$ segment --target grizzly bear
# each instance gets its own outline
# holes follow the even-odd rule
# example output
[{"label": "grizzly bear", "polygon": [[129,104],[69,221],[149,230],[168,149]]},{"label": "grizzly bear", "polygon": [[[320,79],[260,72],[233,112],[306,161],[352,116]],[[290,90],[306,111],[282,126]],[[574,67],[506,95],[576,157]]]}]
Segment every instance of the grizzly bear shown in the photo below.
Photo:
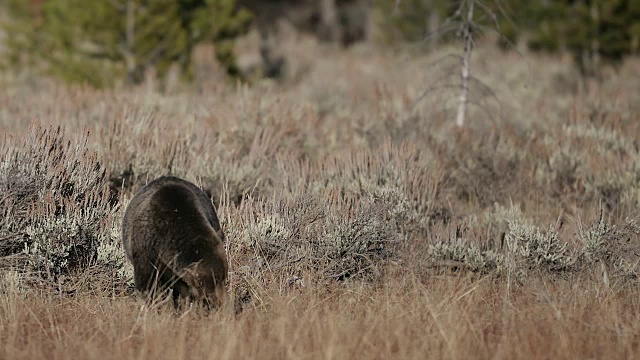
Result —
[{"label": "grizzly bear", "polygon": [[140,292],[152,294],[168,290],[172,291],[174,304],[177,308],[181,298],[190,303],[199,303],[208,307],[221,307],[226,293],[225,285],[228,269],[224,246],[225,237],[210,198],[199,188],[192,183],[173,176],[162,176],[149,183],[136,192],[125,212],[122,225],[122,235],[126,256],[133,265],[135,288]]}]

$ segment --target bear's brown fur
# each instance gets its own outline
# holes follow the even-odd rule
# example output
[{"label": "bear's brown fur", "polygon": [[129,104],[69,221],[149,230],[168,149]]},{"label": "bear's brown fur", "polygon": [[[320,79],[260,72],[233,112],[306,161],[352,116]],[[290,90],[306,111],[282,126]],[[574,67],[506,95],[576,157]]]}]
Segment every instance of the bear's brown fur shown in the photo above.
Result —
[{"label": "bear's brown fur", "polygon": [[154,294],[156,290],[172,289],[174,302],[177,307],[180,297],[190,301],[202,302],[207,306],[220,307],[226,295],[225,282],[229,270],[224,247],[224,234],[211,201],[202,190],[192,183],[173,176],[163,176],[147,184],[136,193],[128,206],[123,219],[122,230],[123,242],[127,257],[133,263],[135,288],[142,292]]}]

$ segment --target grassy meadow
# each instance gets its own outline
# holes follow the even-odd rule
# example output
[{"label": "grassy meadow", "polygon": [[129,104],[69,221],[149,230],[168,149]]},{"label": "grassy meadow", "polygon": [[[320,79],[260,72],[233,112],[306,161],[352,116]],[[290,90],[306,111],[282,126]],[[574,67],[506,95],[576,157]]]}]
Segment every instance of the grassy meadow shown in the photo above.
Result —
[{"label": "grassy meadow", "polygon": [[[139,87],[102,90],[66,85],[25,73],[2,73],[0,81],[0,359],[387,359],[391,358],[484,359],[555,359],[636,358],[640,350],[640,288],[638,284],[640,253],[640,60],[630,58],[618,71],[606,70],[602,82],[579,80],[567,58],[504,51],[480,43],[473,54],[472,72],[479,80],[471,86],[471,106],[464,128],[454,127],[459,69],[446,48],[430,56],[359,46],[344,51],[321,46],[303,36],[283,43],[280,50],[290,59],[283,82],[261,81],[250,86],[226,83],[213,76],[192,86],[178,84],[159,93],[151,80]],[[162,298],[150,306],[132,288],[132,271],[121,246],[120,227],[124,211],[133,193],[151,179],[168,173],[200,184],[211,195],[227,238],[226,249],[230,264],[227,302],[222,310],[208,314],[196,308],[177,314]],[[240,60],[250,62],[258,55],[240,43]]]}]

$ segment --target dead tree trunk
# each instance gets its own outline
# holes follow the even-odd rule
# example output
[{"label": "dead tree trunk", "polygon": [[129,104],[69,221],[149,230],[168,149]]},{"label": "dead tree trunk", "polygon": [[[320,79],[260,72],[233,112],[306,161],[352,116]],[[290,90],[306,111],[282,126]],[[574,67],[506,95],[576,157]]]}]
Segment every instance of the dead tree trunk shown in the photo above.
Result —
[{"label": "dead tree trunk", "polygon": [[320,35],[321,40],[331,42],[335,42],[339,40],[340,34],[340,26],[338,20],[338,15],[336,5],[336,0],[320,0],[320,16],[321,20]]},{"label": "dead tree trunk", "polygon": [[127,82],[129,85],[134,84],[138,81],[137,76],[137,67],[135,53],[135,4],[135,0],[128,0],[126,7],[126,40],[125,59],[127,70]]},{"label": "dead tree trunk", "polygon": [[467,15],[463,22],[462,28],[463,42],[464,42],[461,69],[461,90],[459,98],[459,103],[456,121],[457,126],[462,127],[464,124],[468,101],[470,70],[470,59],[473,46],[472,26],[473,24],[473,14],[474,0],[467,0]]},{"label": "dead tree trunk", "polygon": [[423,0],[424,7],[428,12],[425,17],[425,31],[427,35],[428,39],[428,46],[430,51],[434,51],[437,49],[439,40],[438,35],[440,28],[440,15],[437,10],[438,10],[436,4],[434,0]]},{"label": "dead tree trunk", "polygon": [[435,51],[438,46],[438,38],[436,35],[440,27],[440,16],[434,7],[432,7],[430,13],[428,21],[429,41],[429,47],[431,51]]}]

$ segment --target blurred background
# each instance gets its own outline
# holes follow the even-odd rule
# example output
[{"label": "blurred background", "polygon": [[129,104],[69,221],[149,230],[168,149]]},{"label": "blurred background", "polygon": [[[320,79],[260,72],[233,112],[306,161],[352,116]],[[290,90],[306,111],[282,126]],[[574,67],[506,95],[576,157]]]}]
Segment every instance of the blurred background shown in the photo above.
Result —
[{"label": "blurred background", "polygon": [[[567,57],[579,77],[602,78],[604,69],[615,69],[628,56],[637,54],[640,41],[640,0],[473,0],[458,1],[436,0],[52,0],[0,0],[0,60],[4,77],[27,79],[44,76],[70,83],[85,83],[97,88],[143,84],[159,91],[168,91],[180,84],[201,90],[213,82],[224,80],[253,83],[268,79],[283,82],[299,80],[311,66],[303,59],[313,52],[308,47],[325,51],[339,51],[357,48],[399,53],[412,57],[450,46],[464,51],[464,26],[468,23],[475,43],[495,45],[501,51],[521,54],[525,62],[529,53],[555,54]],[[476,6],[470,18],[467,10],[472,3]]]}]

